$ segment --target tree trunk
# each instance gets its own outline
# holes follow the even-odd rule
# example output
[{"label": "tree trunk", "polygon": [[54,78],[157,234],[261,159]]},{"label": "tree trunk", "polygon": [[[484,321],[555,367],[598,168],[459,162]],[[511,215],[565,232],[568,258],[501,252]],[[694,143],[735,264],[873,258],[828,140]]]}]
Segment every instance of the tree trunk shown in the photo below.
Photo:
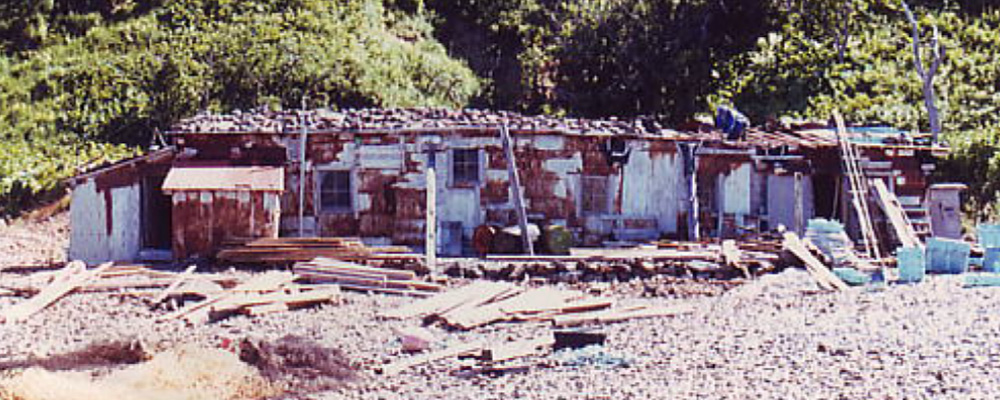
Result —
[{"label": "tree trunk", "polygon": [[940,43],[938,29],[934,27],[934,36],[930,46],[933,52],[934,57],[929,68],[925,69],[923,63],[920,51],[921,40],[918,23],[910,8],[904,0],[900,0],[908,19],[912,26],[912,36],[915,67],[918,75],[921,79],[924,98],[924,103],[927,110],[932,138],[932,142],[937,143],[941,129],[939,113],[935,103],[935,93],[933,84],[936,73],[944,57],[944,50]]}]

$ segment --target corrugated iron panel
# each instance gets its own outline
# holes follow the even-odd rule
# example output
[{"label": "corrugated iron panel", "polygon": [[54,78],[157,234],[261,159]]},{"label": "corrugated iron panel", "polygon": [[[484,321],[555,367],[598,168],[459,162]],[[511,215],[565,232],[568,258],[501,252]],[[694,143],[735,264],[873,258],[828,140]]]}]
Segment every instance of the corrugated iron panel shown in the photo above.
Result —
[{"label": "corrugated iron panel", "polygon": [[163,191],[219,190],[236,191],[284,191],[284,169],[280,167],[174,167],[169,172],[163,185]]}]

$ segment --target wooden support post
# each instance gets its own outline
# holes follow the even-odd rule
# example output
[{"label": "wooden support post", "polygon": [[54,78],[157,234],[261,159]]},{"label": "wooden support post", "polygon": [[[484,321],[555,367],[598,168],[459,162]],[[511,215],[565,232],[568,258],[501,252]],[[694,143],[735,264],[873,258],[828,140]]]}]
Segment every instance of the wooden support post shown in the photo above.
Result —
[{"label": "wooden support post", "polygon": [[697,193],[697,168],[696,151],[700,145],[693,143],[680,143],[679,145],[684,166],[684,172],[686,179],[686,184],[685,188],[686,194],[685,198],[688,204],[687,231],[687,239],[691,241],[700,241],[699,212]]},{"label": "wooden support post", "polygon": [[794,172],[794,194],[795,198],[794,211],[795,225],[794,230],[798,236],[804,236],[805,225],[804,208],[803,177],[801,172]]},{"label": "wooden support post", "polygon": [[[308,136],[307,122],[304,113],[305,108],[303,107],[303,113],[299,121],[301,126],[299,164],[298,201],[298,237],[305,237],[305,225],[304,221],[305,211],[305,198],[306,194],[305,189],[306,171],[308,167],[306,156]],[[305,104],[304,96],[302,100],[304,106]],[[314,190],[320,190],[318,188]]]},{"label": "wooden support post", "polygon": [[523,246],[528,255],[534,256],[535,254],[532,242],[528,231],[528,227],[526,211],[524,207],[524,201],[522,194],[513,148],[514,148],[513,141],[506,125],[501,125],[500,131],[502,143],[507,161],[511,192],[516,208]]},{"label": "wooden support post", "polygon": [[431,271],[436,271],[436,254],[437,236],[436,227],[437,223],[436,210],[436,173],[434,167],[429,167],[426,172],[426,196],[425,247],[427,268]]}]

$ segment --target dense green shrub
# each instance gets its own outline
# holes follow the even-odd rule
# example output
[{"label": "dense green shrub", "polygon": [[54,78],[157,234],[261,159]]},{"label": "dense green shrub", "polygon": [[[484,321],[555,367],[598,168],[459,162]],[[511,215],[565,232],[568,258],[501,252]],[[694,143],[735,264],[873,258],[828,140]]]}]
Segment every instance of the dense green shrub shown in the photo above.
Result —
[{"label": "dense green shrub", "polygon": [[[0,30],[22,28],[21,34],[7,37],[8,55],[0,59],[0,138],[24,151],[0,153],[0,214],[16,212],[28,197],[56,187],[55,183],[89,160],[75,152],[108,151],[108,158],[122,155],[120,148],[89,143],[119,143],[137,146],[149,144],[152,133],[200,110],[225,111],[263,107],[462,106],[478,91],[479,81],[463,63],[454,59],[430,35],[432,28],[421,16],[383,7],[379,0],[324,1],[320,0],[174,0],[159,2],[93,1],[83,10],[56,11],[62,3],[41,5],[17,15],[16,1],[0,8]],[[58,21],[57,37],[31,34],[52,21]],[[77,11],[88,11],[93,23],[83,23]]]}]

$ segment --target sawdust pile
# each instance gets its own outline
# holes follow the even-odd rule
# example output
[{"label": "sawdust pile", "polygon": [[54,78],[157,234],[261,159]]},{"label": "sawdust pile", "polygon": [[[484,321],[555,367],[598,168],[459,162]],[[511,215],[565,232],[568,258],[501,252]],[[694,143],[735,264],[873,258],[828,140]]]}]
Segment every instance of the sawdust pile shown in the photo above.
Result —
[{"label": "sawdust pile", "polygon": [[156,400],[261,399],[281,394],[279,390],[261,375],[256,368],[240,361],[237,355],[220,349],[208,349],[186,345],[158,354],[148,361],[97,377],[85,371],[55,371],[34,367],[0,377],[0,400],[84,400],[89,399]]},{"label": "sawdust pile", "polygon": [[274,341],[259,341],[245,340],[240,343],[240,359],[260,370],[263,376],[283,387],[287,394],[302,394],[333,389],[357,378],[356,370],[340,350],[323,346],[313,341],[293,335],[288,335]]},{"label": "sawdust pile", "polygon": [[101,341],[90,344],[79,350],[63,354],[55,355],[44,358],[30,358],[25,360],[0,362],[0,371],[33,367],[39,367],[51,370],[63,370],[111,367],[126,364],[135,364],[147,360],[149,356],[139,341]]}]

